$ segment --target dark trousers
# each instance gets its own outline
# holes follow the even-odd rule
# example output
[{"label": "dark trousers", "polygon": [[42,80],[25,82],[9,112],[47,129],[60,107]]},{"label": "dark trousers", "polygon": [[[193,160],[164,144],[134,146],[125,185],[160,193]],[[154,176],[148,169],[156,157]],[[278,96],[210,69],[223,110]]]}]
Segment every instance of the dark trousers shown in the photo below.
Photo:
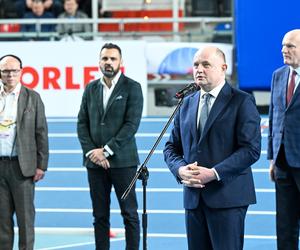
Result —
[{"label": "dark trousers", "polygon": [[13,216],[15,212],[19,231],[19,250],[32,250],[34,246],[34,219],[35,215],[34,200],[34,183],[32,177],[26,178],[22,175],[18,161],[11,161],[1,160],[0,163],[0,250],[13,250],[14,234],[14,225]]},{"label": "dark trousers", "polygon": [[299,239],[300,205],[300,169],[288,165],[286,159],[284,150],[284,146],[282,145],[279,152],[278,157],[276,161],[275,176],[276,200],[276,219],[277,241],[277,250],[298,250]]},{"label": "dark trousers", "polygon": [[121,200],[121,197],[135,175],[137,167],[121,168],[113,168],[106,170],[100,167],[96,169],[88,168],[88,178],[93,209],[96,250],[108,250],[110,246],[109,241],[110,217],[110,205],[111,197],[110,199],[112,184],[114,187],[119,204],[125,227],[126,250],[139,250],[140,232],[140,228],[139,219],[137,211],[138,205],[135,190],[135,185],[125,200]]},{"label": "dark trousers", "polygon": [[188,250],[243,250],[244,234],[244,222],[248,206],[242,207],[221,209],[207,207],[202,200],[201,200],[197,209],[190,210],[186,210],[186,223],[188,243]]}]

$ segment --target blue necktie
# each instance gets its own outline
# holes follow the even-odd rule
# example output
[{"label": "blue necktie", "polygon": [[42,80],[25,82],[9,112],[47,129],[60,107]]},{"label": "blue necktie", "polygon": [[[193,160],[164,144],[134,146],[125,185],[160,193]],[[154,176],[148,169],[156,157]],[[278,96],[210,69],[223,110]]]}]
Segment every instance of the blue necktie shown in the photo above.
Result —
[{"label": "blue necktie", "polygon": [[204,129],[205,124],[209,114],[209,106],[211,95],[212,94],[207,93],[205,94],[204,94],[202,98],[203,98],[203,105],[200,114],[199,122],[200,134],[201,135]]}]

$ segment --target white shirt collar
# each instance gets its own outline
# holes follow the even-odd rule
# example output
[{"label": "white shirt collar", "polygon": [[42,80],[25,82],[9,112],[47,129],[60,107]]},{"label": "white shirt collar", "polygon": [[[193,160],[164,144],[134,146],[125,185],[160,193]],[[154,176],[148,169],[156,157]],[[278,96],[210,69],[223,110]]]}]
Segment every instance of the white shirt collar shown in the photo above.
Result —
[{"label": "white shirt collar", "polygon": [[290,66],[290,74],[294,71],[298,72],[297,73],[297,75],[300,75],[300,67],[299,67],[295,69]]},{"label": "white shirt collar", "polygon": [[[120,77],[122,72],[120,70],[112,80],[112,86],[115,86],[117,83]],[[102,85],[103,85],[107,86],[104,80],[104,79],[103,75],[100,79]]]},{"label": "white shirt collar", "polygon": [[[19,95],[21,88],[21,83],[17,83],[17,84],[13,91],[8,94],[13,94],[17,96]],[[0,90],[0,94],[3,95],[5,93],[6,96],[7,94],[4,90],[4,86],[2,82],[1,81]]]},{"label": "white shirt collar", "polygon": [[214,98],[217,98],[218,95],[221,90],[225,84],[225,79],[223,82],[210,91],[208,92],[203,91],[205,90],[201,90],[201,98],[203,98],[203,95],[207,93],[211,94]]}]

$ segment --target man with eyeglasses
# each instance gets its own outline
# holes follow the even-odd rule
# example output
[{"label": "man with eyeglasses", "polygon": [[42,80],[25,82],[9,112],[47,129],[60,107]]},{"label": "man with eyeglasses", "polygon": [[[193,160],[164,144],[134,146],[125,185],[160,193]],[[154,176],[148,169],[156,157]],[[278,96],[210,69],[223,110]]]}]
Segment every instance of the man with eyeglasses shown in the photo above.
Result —
[{"label": "man with eyeglasses", "polygon": [[30,250],[34,249],[34,220],[35,216],[34,199],[34,193],[35,183],[43,178],[48,165],[48,132],[43,102],[38,93],[21,85],[22,62],[20,58],[14,55],[9,54],[0,58],[0,164],[0,249],[10,250],[13,249],[14,235],[14,223],[13,216],[15,213],[19,231],[19,249]]}]

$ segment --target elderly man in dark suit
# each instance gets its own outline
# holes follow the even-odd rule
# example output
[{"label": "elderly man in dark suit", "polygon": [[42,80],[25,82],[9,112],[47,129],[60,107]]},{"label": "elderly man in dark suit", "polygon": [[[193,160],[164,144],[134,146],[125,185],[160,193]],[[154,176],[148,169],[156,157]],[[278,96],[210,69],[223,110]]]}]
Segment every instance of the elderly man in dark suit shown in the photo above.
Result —
[{"label": "elderly man in dark suit", "polygon": [[96,244],[96,249],[100,250],[105,250],[109,249],[110,205],[110,197],[112,185],[114,186],[121,210],[125,225],[126,247],[127,250],[138,250],[140,234],[139,219],[137,212],[137,202],[135,188],[133,188],[127,199],[123,201],[119,200],[135,175],[139,161],[135,137],[141,118],[143,106],[143,98],[140,84],[124,75],[120,70],[122,63],[122,58],[121,49],[115,44],[108,43],[103,46],[100,52],[100,69],[104,76],[88,84],[83,96],[78,118],[77,132],[83,150],[84,158],[84,164],[87,168],[90,191],[93,207],[94,225]]},{"label": "elderly man in dark suit", "polygon": [[299,239],[300,207],[300,90],[299,86],[300,76],[300,29],[288,32],[284,37],[282,43],[282,51],[284,62],[286,65],[278,69],[273,73],[271,89],[271,97],[269,113],[269,134],[268,157],[270,160],[270,172],[271,180],[275,181],[276,195],[276,216],[277,238],[277,249],[284,250],[298,249]]},{"label": "elderly man in dark suit", "polygon": [[34,220],[35,216],[34,199],[34,193],[35,183],[43,178],[48,165],[48,133],[46,120],[43,103],[38,93],[21,85],[20,80],[22,69],[22,63],[20,58],[14,55],[6,55],[0,58],[1,87],[0,88],[0,249],[13,249],[14,230],[13,216],[15,212],[19,231],[19,249],[33,250],[34,246]]},{"label": "elderly man in dark suit", "polygon": [[255,104],[254,98],[248,94],[232,87],[225,81],[225,74],[227,67],[224,53],[216,47],[205,47],[194,55],[193,70],[195,83],[199,85],[201,89],[185,99],[174,120],[174,125],[169,139],[164,150],[165,159],[171,171],[178,181],[184,184],[184,204],[186,211],[186,221],[188,244],[189,250],[243,250],[244,222],[248,206],[256,201],[252,172],[250,166],[259,159],[261,147],[260,117]]}]

